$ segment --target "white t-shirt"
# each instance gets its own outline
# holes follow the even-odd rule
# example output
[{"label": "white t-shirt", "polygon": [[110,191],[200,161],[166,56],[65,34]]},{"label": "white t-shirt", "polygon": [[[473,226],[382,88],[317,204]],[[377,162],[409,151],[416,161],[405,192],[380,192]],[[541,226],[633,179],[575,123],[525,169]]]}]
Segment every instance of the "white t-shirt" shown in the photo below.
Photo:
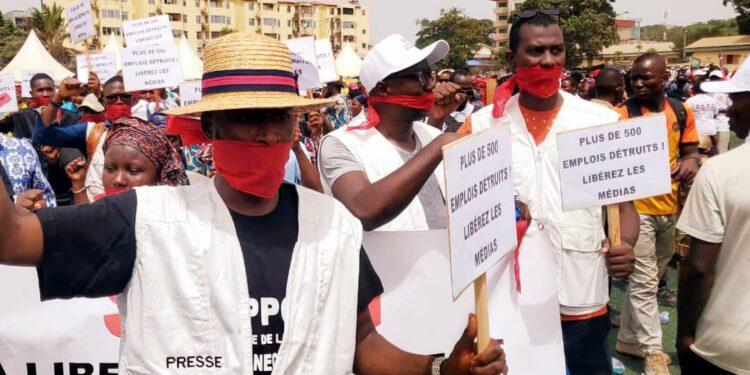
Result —
[{"label": "white t-shirt", "polygon": [[[719,104],[719,111],[726,111],[732,104],[732,102],[728,95],[724,93],[711,93],[710,96],[717,100]],[[720,113],[717,117],[717,132],[730,132],[729,123],[729,119],[724,113]]]},{"label": "white t-shirt", "polygon": [[750,374],[750,245],[750,188],[750,163],[750,145],[744,145],[731,151],[709,159],[698,173],[677,226],[677,228],[691,236],[706,242],[722,244],[715,269],[716,279],[708,302],[697,324],[695,342],[691,347],[694,352],[714,365],[736,374]]},{"label": "white t-shirt", "polygon": [[693,111],[695,115],[696,127],[699,135],[715,135],[717,131],[717,117],[719,113],[719,104],[717,100],[706,94],[698,94],[688,99],[686,103]]}]

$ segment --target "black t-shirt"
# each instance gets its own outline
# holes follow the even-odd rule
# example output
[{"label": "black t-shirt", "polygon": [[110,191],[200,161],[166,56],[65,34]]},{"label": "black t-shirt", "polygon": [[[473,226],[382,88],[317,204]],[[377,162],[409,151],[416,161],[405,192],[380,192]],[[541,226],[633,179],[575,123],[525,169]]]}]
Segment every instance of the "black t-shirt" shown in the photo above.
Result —
[{"label": "black t-shirt", "polygon": [[[38,270],[41,299],[68,298],[77,296],[99,297],[121,293],[131,277],[136,254],[135,221],[137,198],[133,190],[101,200],[92,204],[43,210],[38,213],[44,233],[44,254]],[[259,217],[250,217],[231,212],[243,254],[252,309],[253,349],[254,374],[270,374],[284,334],[284,323],[281,316],[281,306],[286,295],[286,287],[291,259],[298,234],[298,193],[293,185],[283,184],[280,190],[279,203],[272,213]],[[360,249],[358,312],[363,312],[372,300],[383,292],[382,284],[364,251]]]}]

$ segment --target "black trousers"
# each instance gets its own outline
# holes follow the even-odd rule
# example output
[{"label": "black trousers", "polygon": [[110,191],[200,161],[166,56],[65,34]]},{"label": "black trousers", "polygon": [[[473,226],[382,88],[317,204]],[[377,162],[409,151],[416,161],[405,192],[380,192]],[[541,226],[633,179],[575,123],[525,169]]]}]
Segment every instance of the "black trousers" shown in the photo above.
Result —
[{"label": "black trousers", "polygon": [[562,322],[562,329],[566,362],[570,375],[612,375],[612,356],[607,338],[611,325],[609,313],[602,316],[590,319],[578,321]]}]

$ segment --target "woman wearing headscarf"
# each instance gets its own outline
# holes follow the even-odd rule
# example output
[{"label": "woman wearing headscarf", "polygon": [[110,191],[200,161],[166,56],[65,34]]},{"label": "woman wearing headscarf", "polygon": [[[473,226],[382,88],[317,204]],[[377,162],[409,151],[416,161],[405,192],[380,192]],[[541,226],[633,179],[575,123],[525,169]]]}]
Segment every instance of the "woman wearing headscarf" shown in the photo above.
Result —
[{"label": "woman wearing headscarf", "polygon": [[[167,185],[171,186],[188,185],[188,178],[180,157],[175,151],[161,131],[154,125],[135,118],[123,118],[111,125],[103,146],[105,157],[102,179],[105,190],[103,196],[114,194],[140,186]],[[83,159],[79,158],[67,165],[66,170],[72,182],[76,204],[88,203],[84,184],[87,165]]]},{"label": "woman wearing headscarf", "polygon": [[359,95],[352,100],[352,114],[355,118],[359,116],[363,116],[366,118],[368,106],[368,98],[364,95]]}]

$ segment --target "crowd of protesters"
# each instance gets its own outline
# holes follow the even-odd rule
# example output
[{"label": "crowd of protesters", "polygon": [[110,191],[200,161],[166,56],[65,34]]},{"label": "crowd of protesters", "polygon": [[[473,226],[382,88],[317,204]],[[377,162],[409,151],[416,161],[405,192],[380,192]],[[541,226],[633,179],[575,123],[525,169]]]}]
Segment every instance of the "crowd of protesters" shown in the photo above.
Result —
[{"label": "crowd of protesters", "polygon": [[[214,40],[205,48],[203,96],[199,103],[180,107],[179,91],[170,88],[129,93],[120,75],[103,82],[95,75],[65,78],[58,85],[44,72],[30,78],[31,100],[0,120],[0,263],[37,266],[41,299],[121,295],[123,328],[137,332],[147,326],[179,331],[179,339],[163,340],[161,332],[123,335],[120,363],[122,373],[170,373],[162,358],[170,352],[195,353],[205,344],[218,347],[229,373],[361,374],[496,374],[508,372],[502,341],[493,339],[487,349],[475,353],[476,322],[472,316],[454,351],[443,358],[404,352],[379,335],[366,306],[383,293],[383,286],[361,245],[362,231],[447,229],[448,224],[441,176],[442,146],[489,127],[503,116],[511,121],[517,207],[534,231],[550,237],[550,252],[556,256],[560,317],[567,370],[571,375],[612,374],[612,356],[607,337],[613,324],[619,327],[615,351],[643,359],[645,375],[668,375],[671,359],[664,351],[658,305],[679,308],[677,347],[682,374],[750,374],[750,247],[750,196],[745,196],[750,148],[742,146],[730,151],[730,130],[744,140],[750,128],[750,63],[733,74],[713,65],[701,70],[670,68],[663,56],[646,52],[625,69],[609,66],[587,71],[566,70],[564,35],[552,11],[521,11],[511,29],[507,62],[511,74],[504,77],[475,75],[463,69],[432,70],[450,48],[444,41],[420,50],[396,34],[377,44],[365,59],[359,79],[334,83],[301,97],[295,87],[287,47],[272,39],[250,33],[233,33]],[[611,123],[651,113],[665,113],[673,186],[671,194],[620,204],[622,244],[613,246],[606,239],[602,209],[563,211],[555,135],[563,131]],[[268,322],[247,314],[260,297],[283,301],[309,316],[274,316]],[[676,255],[682,260],[677,293],[666,288],[667,266]],[[247,341],[250,332],[283,335],[285,347]],[[610,283],[626,289],[623,306],[613,306],[609,299]],[[252,361],[258,354],[272,355],[276,364],[261,371]],[[685,233],[688,249],[675,255],[677,233]],[[494,93],[485,92],[489,79],[500,84]],[[261,75],[279,84],[267,85],[253,80]],[[324,296],[305,293],[306,288],[326,291]],[[315,256],[337,261],[317,263]]]}]

